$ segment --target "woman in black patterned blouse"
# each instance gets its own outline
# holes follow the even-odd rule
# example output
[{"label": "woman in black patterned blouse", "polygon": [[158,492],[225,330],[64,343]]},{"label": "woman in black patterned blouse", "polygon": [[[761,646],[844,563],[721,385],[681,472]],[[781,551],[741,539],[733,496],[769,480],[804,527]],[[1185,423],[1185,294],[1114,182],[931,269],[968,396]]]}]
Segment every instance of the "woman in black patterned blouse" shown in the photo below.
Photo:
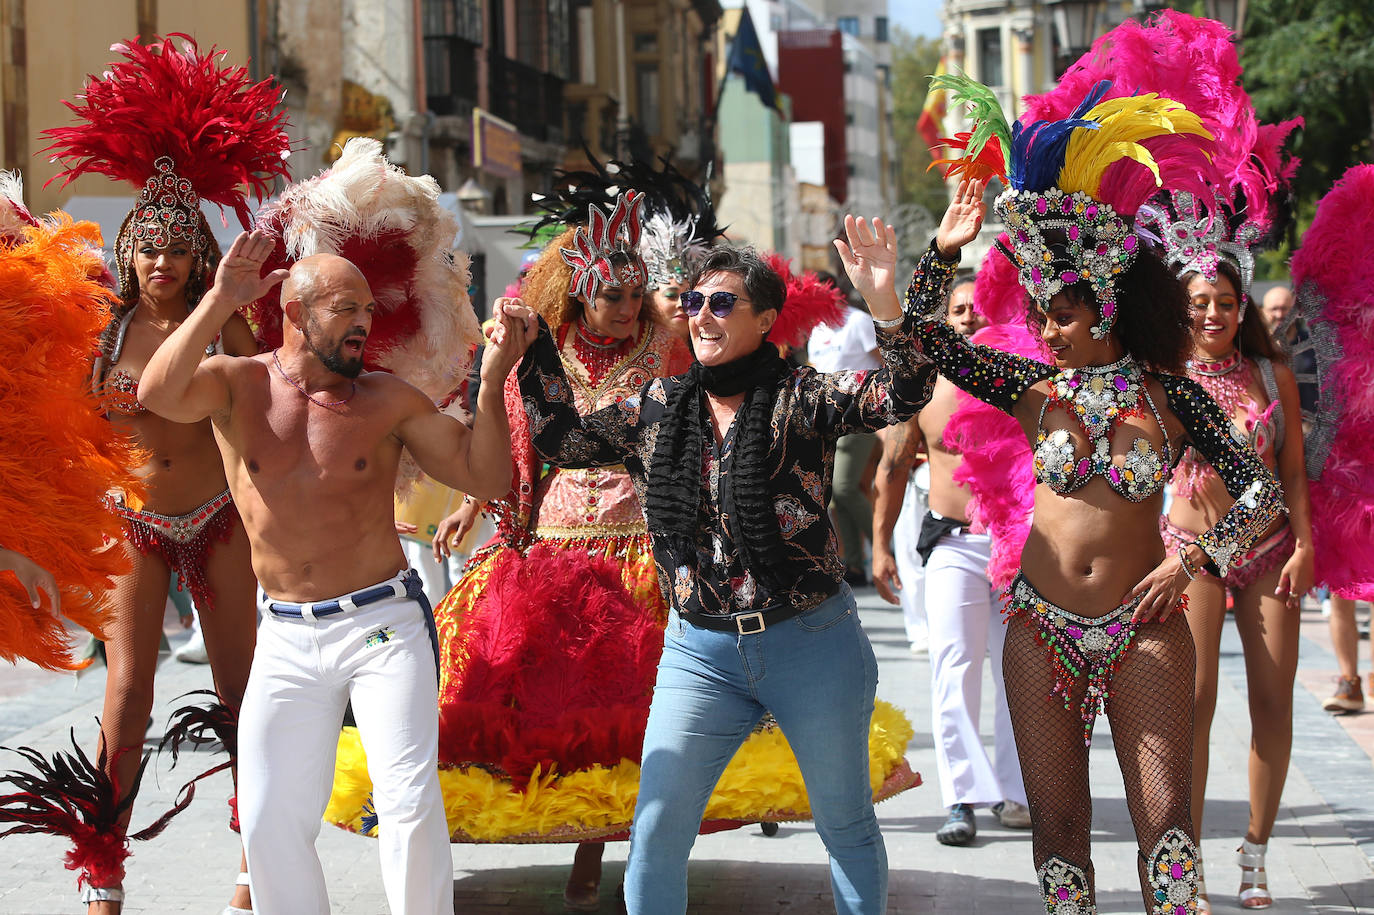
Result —
[{"label": "woman in black patterned blouse", "polygon": [[766,711],[776,717],[801,766],[817,828],[829,852],[837,911],[879,913],[886,905],[887,864],[872,804],[867,737],[877,678],[875,656],[859,622],[826,512],[837,437],[883,427],[912,417],[928,399],[935,371],[917,354],[894,291],[896,238],[889,226],[846,218],[847,243],[836,241],[854,285],[865,295],[875,319],[882,369],[821,375],[808,367],[790,369],[765,337],[784,305],[785,286],[752,250],[717,249],[703,260],[683,297],[698,361],[684,374],[647,383],[641,395],[583,417],[577,414],[547,329],[542,328],[520,370],[520,384],[538,453],[560,468],[624,463],[645,505],[661,584],[672,609],[646,734],[625,893],[630,913],[682,913],[686,906],[686,863],[710,792],[735,751]]}]

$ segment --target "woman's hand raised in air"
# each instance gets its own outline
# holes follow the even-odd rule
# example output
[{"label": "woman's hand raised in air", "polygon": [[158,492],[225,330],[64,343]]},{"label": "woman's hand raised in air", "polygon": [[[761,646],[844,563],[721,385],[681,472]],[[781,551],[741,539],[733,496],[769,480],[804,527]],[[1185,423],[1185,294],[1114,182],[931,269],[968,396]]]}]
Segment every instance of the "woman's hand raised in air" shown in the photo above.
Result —
[{"label": "woman's hand raised in air", "polygon": [[850,214],[844,220],[846,240],[836,239],[834,243],[850,280],[871,307],[879,297],[890,297],[895,303],[895,292],[897,253],[897,242],[894,230],[880,219],[874,218],[871,224]]},{"label": "woman's hand raised in air", "polygon": [[947,259],[953,259],[961,248],[977,237],[986,215],[984,197],[987,181],[964,178],[960,182],[938,228],[935,240],[939,253]]}]

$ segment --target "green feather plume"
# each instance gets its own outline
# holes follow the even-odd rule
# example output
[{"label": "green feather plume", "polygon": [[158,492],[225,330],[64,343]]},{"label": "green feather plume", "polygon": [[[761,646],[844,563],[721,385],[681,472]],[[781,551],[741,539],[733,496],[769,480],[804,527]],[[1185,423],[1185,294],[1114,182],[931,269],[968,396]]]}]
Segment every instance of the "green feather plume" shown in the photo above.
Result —
[{"label": "green feather plume", "polygon": [[991,89],[960,72],[935,75],[929,85],[932,90],[941,89],[951,92],[955,103],[966,105],[973,124],[972,134],[967,149],[967,156],[975,160],[990,138],[997,137],[1004,152],[1011,150],[1011,135],[1009,126],[1000,103]]}]

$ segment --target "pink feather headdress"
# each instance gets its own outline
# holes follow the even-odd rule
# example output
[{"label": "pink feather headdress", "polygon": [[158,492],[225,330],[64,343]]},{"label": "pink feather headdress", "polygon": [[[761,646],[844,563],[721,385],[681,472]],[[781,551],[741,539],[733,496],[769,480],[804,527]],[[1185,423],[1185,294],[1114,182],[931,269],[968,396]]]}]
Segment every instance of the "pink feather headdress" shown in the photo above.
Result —
[{"label": "pink feather headdress", "polygon": [[1215,281],[1218,259],[1228,259],[1238,270],[1247,293],[1253,273],[1254,252],[1271,228],[1275,203],[1299,164],[1282,150],[1286,138],[1302,121],[1301,117],[1274,125],[1259,125],[1250,97],[1240,83],[1242,70],[1230,30],[1220,22],[1165,9],[1144,25],[1129,19],[1103,36],[1068,70],[1054,91],[1026,98],[1028,116],[1042,118],[1064,117],[1082,93],[1106,79],[1114,83],[1105,98],[1147,91],[1179,101],[1198,117],[1215,139],[1212,156],[1214,186],[1208,194],[1191,187],[1160,195],[1138,211],[1138,222],[1159,236],[1166,259],[1181,273],[1196,271]]}]

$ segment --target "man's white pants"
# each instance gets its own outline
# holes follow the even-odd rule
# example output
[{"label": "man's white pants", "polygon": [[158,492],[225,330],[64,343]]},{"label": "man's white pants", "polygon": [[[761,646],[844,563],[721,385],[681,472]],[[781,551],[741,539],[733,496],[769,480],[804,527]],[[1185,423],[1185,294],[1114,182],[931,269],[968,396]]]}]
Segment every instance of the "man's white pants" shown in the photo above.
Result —
[{"label": "man's white pants", "polygon": [[[986,576],[991,546],[989,537],[960,530],[946,535],[936,545],[924,570],[925,604],[929,631],[932,687],[932,728],[942,800],[946,808],[956,804],[991,805],[1007,799],[1024,804],[1026,799],[1006,701],[1002,669],[1005,628],[1001,618],[1001,603]],[[982,743],[979,728],[984,657],[990,655],[993,685],[995,761],[990,761]]]},{"label": "man's white pants", "polygon": [[[902,588],[898,595],[903,614],[905,632],[909,645],[924,649],[928,643],[924,601],[924,572],[919,555],[916,550],[923,518],[927,509],[927,493],[919,484],[919,472],[910,475],[899,516],[892,534],[893,552]],[[924,463],[919,470],[926,470]],[[928,471],[925,476],[928,481]]]},{"label": "man's white pants", "polygon": [[448,915],[453,912],[452,865],[449,836],[437,774],[438,709],[437,674],[428,604],[408,597],[393,597],[318,619],[281,617],[267,609],[267,598],[259,594],[262,616],[255,655],[241,713],[239,733],[239,812],[256,915],[323,915],[330,911],[324,875],[314,846],[333,784],[337,739],[346,704],[351,701],[374,787],[383,881],[392,915]]}]

